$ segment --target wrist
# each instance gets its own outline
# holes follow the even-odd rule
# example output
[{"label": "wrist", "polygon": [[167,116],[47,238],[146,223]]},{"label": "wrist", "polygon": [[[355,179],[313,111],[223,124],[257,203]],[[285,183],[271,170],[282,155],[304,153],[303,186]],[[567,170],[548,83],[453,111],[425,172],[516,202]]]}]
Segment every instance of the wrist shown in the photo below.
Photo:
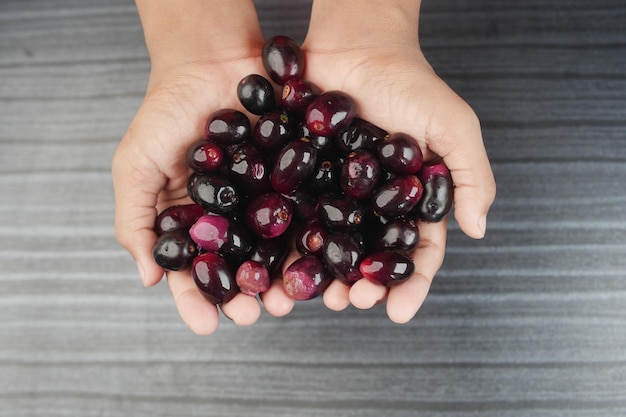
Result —
[{"label": "wrist", "polygon": [[316,50],[333,50],[369,48],[379,46],[403,44],[418,45],[418,31],[420,0],[314,0],[311,14],[311,18],[306,40],[307,46]]},{"label": "wrist", "polygon": [[263,39],[254,4],[251,0],[188,0],[181,2],[170,0],[135,0],[142,25],[145,39],[153,70],[159,70],[194,63],[227,61],[249,55],[251,51],[262,48]]}]

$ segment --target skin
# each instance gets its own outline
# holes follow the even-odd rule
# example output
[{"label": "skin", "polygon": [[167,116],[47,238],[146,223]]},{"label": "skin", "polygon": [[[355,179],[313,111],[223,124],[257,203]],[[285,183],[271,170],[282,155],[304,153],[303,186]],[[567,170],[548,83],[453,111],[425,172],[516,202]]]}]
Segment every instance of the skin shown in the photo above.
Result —
[{"label": "skin", "polygon": [[[241,0],[229,2],[202,0],[180,3],[136,0],[152,65],[144,100],[119,145],[111,164],[116,201],[115,226],[117,239],[136,261],[144,286],[156,285],[165,275],[182,320],[198,335],[207,335],[217,331],[220,315],[218,308],[206,301],[196,288],[189,271],[165,272],[152,260],[151,249],[157,237],[152,230],[157,213],[170,205],[187,203],[186,182],[189,174],[184,155],[189,144],[202,136],[207,115],[221,108],[241,108],[234,90],[240,79],[251,73],[264,74],[260,53],[264,42],[253,2]],[[314,0],[308,35],[302,47],[306,55],[306,78],[325,90],[343,90],[355,99],[361,117],[389,131],[402,131],[416,138],[426,158],[440,154],[451,170],[455,186],[454,214],[462,230],[472,238],[484,237],[487,212],[495,196],[495,182],[483,144],[479,121],[472,109],[437,76],[422,54],[417,39],[419,1]],[[420,223],[420,244],[414,258],[416,272],[408,281],[391,289],[361,279],[350,288],[335,280],[323,295],[324,302],[330,310],[342,310],[351,304],[363,310],[386,301],[388,317],[395,323],[406,323],[413,318],[426,297],[435,274],[441,266],[445,252],[447,221],[434,224]],[[220,308],[223,314],[240,326],[257,322],[262,308],[257,298],[240,294]],[[289,313],[295,303],[284,293],[280,277],[274,278],[271,288],[261,296],[262,307],[271,315],[279,317]],[[284,266],[299,255],[291,253]]]}]

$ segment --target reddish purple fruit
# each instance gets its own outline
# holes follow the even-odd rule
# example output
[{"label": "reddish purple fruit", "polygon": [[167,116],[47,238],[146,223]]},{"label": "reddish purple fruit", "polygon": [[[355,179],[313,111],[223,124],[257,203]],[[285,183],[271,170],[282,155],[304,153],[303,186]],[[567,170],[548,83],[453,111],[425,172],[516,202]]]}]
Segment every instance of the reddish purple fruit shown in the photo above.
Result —
[{"label": "reddish purple fruit", "polygon": [[275,103],[275,96],[274,89],[270,81],[258,74],[250,74],[242,79],[237,86],[237,95],[240,102],[249,112],[256,115],[260,115],[273,110]]},{"label": "reddish purple fruit", "polygon": [[387,249],[393,249],[397,250],[410,251],[416,248],[419,243],[419,230],[417,224],[412,219],[396,218],[381,226],[379,230],[374,235],[371,241],[371,250],[376,251]]},{"label": "reddish purple fruit", "polygon": [[342,165],[341,175],[339,181],[339,185],[342,191],[347,195],[356,199],[362,199],[370,196],[377,186],[381,176],[381,170],[380,165],[377,159],[373,154],[366,150],[361,149],[351,152],[348,156],[346,160]]},{"label": "reddish purple fruit", "polygon": [[219,214],[225,214],[234,212],[238,208],[240,201],[240,197],[239,192],[231,181],[218,175],[206,174],[197,174],[190,177],[187,185],[188,193],[192,200],[208,211]]},{"label": "reddish purple fruit", "polygon": [[197,253],[195,244],[188,234],[186,230],[173,230],[165,233],[158,237],[152,251],[153,258],[158,265],[167,270],[176,271],[188,268],[192,262]]},{"label": "reddish purple fruit", "polygon": [[378,157],[382,165],[391,172],[398,175],[415,174],[422,167],[423,161],[423,155],[415,139],[407,134],[401,133],[394,133],[385,140],[380,142],[378,149]]},{"label": "reddish purple fruit", "polygon": [[249,260],[242,263],[237,270],[235,279],[238,287],[242,293],[252,296],[255,296],[268,290],[270,286],[270,277],[267,268],[260,262],[252,260]]},{"label": "reddish purple fruit", "polygon": [[193,170],[200,173],[217,171],[222,166],[224,159],[224,155],[222,149],[213,141],[206,139],[200,139],[187,148],[186,159],[187,165]]},{"label": "reddish purple fruit", "polygon": [[330,271],[340,280],[344,283],[349,285],[361,278],[361,274],[359,270],[359,265],[364,255],[363,248],[351,235],[342,233],[331,233],[324,242],[323,253],[323,261]]},{"label": "reddish purple fruit", "polygon": [[370,254],[361,261],[359,269],[363,277],[373,282],[388,286],[394,286],[408,279],[414,273],[414,265],[412,260],[402,253],[394,251],[385,251]]},{"label": "reddish purple fruit", "polygon": [[238,291],[235,279],[226,260],[219,254],[212,252],[206,252],[198,255],[193,261],[191,270],[194,281],[196,285],[204,297],[210,302],[217,305],[229,301]]},{"label": "reddish purple fruit", "polygon": [[270,38],[264,45],[262,51],[262,61],[266,71],[274,82],[279,85],[284,85],[288,80],[296,78],[302,78],[305,67],[305,58],[303,53],[299,46],[293,39],[281,35]]},{"label": "reddish purple fruit", "polygon": [[298,139],[290,142],[281,150],[276,160],[270,179],[273,189],[282,194],[290,194],[296,190],[312,173],[316,167],[317,151],[306,139]]},{"label": "reddish purple fruit", "polygon": [[262,263],[267,269],[271,273],[277,272],[280,268],[287,254],[289,247],[287,240],[284,236],[280,236],[272,239],[259,239],[254,246],[249,258],[252,260]]},{"label": "reddish purple fruit", "polygon": [[205,210],[197,204],[193,203],[191,204],[177,205],[171,206],[163,210],[156,218],[154,227],[155,233],[159,236],[167,232],[177,230],[182,230],[186,231],[196,222],[198,218],[204,214]]},{"label": "reddish purple fruit", "polygon": [[424,188],[423,195],[417,206],[418,217],[422,220],[429,222],[439,222],[448,214],[452,206],[454,189],[451,174],[447,166],[442,162],[423,165],[418,177],[423,182]]},{"label": "reddish purple fruit", "polygon": [[262,193],[271,191],[270,177],[271,169],[268,165],[259,149],[250,142],[245,142],[235,148],[227,165],[228,169],[228,173],[233,182],[249,195],[257,195]]},{"label": "reddish purple fruit", "polygon": [[266,193],[257,197],[251,201],[247,208],[245,220],[247,225],[253,232],[266,239],[270,239],[280,236],[287,230],[292,218],[292,208],[291,203],[288,199],[277,193]]},{"label": "reddish purple fruit", "polygon": [[360,149],[365,149],[373,152],[377,149],[377,144],[387,137],[388,133],[383,129],[369,122],[359,118],[355,118],[348,128],[344,130],[339,134],[337,143],[340,150],[342,150],[345,154]]},{"label": "reddish purple fruit", "polygon": [[296,300],[308,300],[314,298],[323,293],[332,280],[332,277],[321,259],[313,255],[308,255],[298,259],[288,266],[283,275],[283,285],[286,293],[292,298]]},{"label": "reddish purple fruit", "polygon": [[423,186],[417,177],[413,175],[407,175],[390,179],[383,183],[376,191],[372,199],[372,206],[375,212],[383,216],[394,217],[409,213],[417,204],[421,197],[423,192]]},{"label": "reddish purple fruit", "polygon": [[282,92],[281,103],[284,108],[294,111],[305,111],[308,106],[318,94],[317,88],[311,83],[305,80],[299,79],[290,79],[285,82]]},{"label": "reddish purple fruit", "polygon": [[212,113],[207,122],[206,129],[206,134],[207,138],[220,144],[229,145],[227,144],[241,143],[249,137],[251,128],[249,119],[245,114],[240,111],[232,109],[222,109]]},{"label": "reddish purple fruit", "polygon": [[292,117],[284,110],[277,109],[263,114],[259,119],[255,125],[253,133],[253,140],[259,147],[265,150],[275,150],[280,148],[293,138],[294,134],[294,129]]},{"label": "reddish purple fruit", "polygon": [[353,231],[359,228],[365,219],[365,212],[363,207],[355,200],[345,195],[339,194],[323,194],[318,199],[317,210],[320,221],[330,230],[339,231]]},{"label": "reddish purple fruit", "polygon": [[356,105],[353,99],[348,95],[340,91],[326,92],[315,98],[307,108],[305,115],[306,124],[311,133],[324,136],[331,136],[348,127],[356,115]]},{"label": "reddish purple fruit", "polygon": [[302,255],[321,255],[324,244],[328,234],[327,230],[319,224],[319,222],[314,221],[302,227],[296,235],[295,242],[297,251]]},{"label": "reddish purple fruit", "polygon": [[228,229],[230,225],[229,220],[225,217],[217,215],[203,215],[196,221],[189,231],[190,236],[200,249],[207,251],[218,251],[226,241]]}]

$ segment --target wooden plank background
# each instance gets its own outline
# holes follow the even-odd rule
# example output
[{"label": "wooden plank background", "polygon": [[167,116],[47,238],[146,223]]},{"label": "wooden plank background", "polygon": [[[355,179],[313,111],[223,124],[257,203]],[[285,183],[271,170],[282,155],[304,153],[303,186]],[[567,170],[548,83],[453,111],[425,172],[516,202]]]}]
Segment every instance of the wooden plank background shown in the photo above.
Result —
[{"label": "wooden plank background", "polygon": [[[213,337],[196,337],[181,323],[166,285],[142,289],[131,258],[116,244],[113,231],[113,196],[109,167],[112,154],[141,100],[150,68],[136,11],[131,0],[1,0],[0,5],[0,416],[205,416],[428,416],[481,417],[522,416],[626,416],[626,4],[621,0],[523,0],[515,2],[492,0],[424,0],[421,26],[423,49],[436,70],[475,108],[480,117],[499,188],[484,241],[471,241],[452,223],[446,261],[421,312],[408,326],[391,325],[383,310],[328,312],[318,300],[299,303],[289,317],[277,319],[265,315],[251,328],[239,328],[225,321]],[[305,1],[257,1],[265,35],[285,34],[302,41],[306,31],[310,4]]]}]

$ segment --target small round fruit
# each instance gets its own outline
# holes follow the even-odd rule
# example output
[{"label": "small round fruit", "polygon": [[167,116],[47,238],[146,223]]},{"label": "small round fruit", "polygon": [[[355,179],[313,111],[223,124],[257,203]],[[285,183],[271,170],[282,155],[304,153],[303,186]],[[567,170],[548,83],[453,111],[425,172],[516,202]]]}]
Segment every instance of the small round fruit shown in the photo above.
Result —
[{"label": "small round fruit", "polygon": [[424,186],[424,190],[423,195],[417,206],[418,217],[427,222],[440,222],[449,212],[452,205],[454,188],[451,174],[447,166],[442,162],[424,165],[418,175]]},{"label": "small round fruit", "polygon": [[372,206],[375,212],[383,216],[394,217],[400,216],[408,213],[416,206],[422,195],[423,191],[423,185],[415,175],[407,175],[390,179],[383,183],[375,192],[372,199]]},{"label": "small round fruit", "polygon": [[296,235],[295,242],[297,251],[302,255],[321,255],[324,244],[329,232],[317,221],[313,221],[303,226]]},{"label": "small round fruit", "polygon": [[284,108],[294,111],[303,112],[318,94],[317,87],[308,81],[300,79],[290,79],[285,82],[282,92],[281,103]]},{"label": "small round fruit", "polygon": [[290,142],[283,147],[276,160],[270,179],[272,185],[274,190],[282,194],[291,194],[306,180],[310,177],[316,167],[317,155],[317,151],[306,139],[298,139]]},{"label": "small round fruit", "polygon": [[351,152],[348,156],[346,160],[342,165],[341,173],[339,183],[341,190],[347,195],[356,199],[362,199],[370,196],[377,186],[381,176],[381,169],[377,158],[371,152],[361,149]]},{"label": "small round fruit", "polygon": [[322,253],[324,262],[330,271],[340,280],[344,283],[349,285],[361,278],[361,274],[359,270],[359,265],[364,255],[362,247],[351,235],[343,233],[331,233],[325,241]]},{"label": "small round fruit", "polygon": [[222,149],[213,141],[206,139],[200,139],[188,147],[186,154],[186,161],[188,166],[193,170],[200,173],[217,171],[221,167],[224,160],[224,155]]},{"label": "small round fruit", "polygon": [[236,147],[232,153],[229,162],[227,166],[229,178],[243,191],[248,194],[254,196],[262,193],[271,191],[270,176],[271,170],[264,158],[260,150],[251,142],[244,142]]},{"label": "small round fruit", "polygon": [[373,282],[381,284],[390,287],[398,284],[410,278],[414,271],[414,265],[412,260],[404,254],[394,251],[384,251],[370,254],[363,259],[360,264],[359,269],[363,277]]},{"label": "small round fruit", "polygon": [[275,101],[274,90],[271,82],[261,75],[255,74],[250,74],[243,78],[239,83],[237,87],[237,95],[240,102],[251,114],[259,115],[271,111],[275,105]]},{"label": "small round fruit", "polygon": [[282,235],[288,228],[292,218],[292,208],[291,203],[288,199],[277,193],[272,192],[260,195],[251,201],[246,210],[246,215],[245,220],[248,227],[255,233],[265,239],[271,239]]},{"label": "small round fruit", "polygon": [[262,61],[266,71],[275,83],[282,86],[290,79],[297,78],[302,78],[305,68],[305,57],[299,45],[292,39],[286,36],[278,35],[267,40],[262,49]]},{"label": "small round fruit", "polygon": [[177,230],[182,230],[186,231],[196,222],[198,218],[204,214],[205,210],[197,204],[193,203],[190,204],[176,205],[166,208],[156,217],[154,231],[159,236],[167,232]]},{"label": "small round fruit", "polygon": [[375,151],[378,143],[388,136],[388,133],[383,129],[365,120],[359,118],[355,118],[348,128],[342,131],[338,136],[337,142],[339,149],[343,151],[346,154],[359,149],[365,149],[371,151]]},{"label": "small round fruit", "polygon": [[237,270],[236,275],[236,283],[242,293],[252,296],[255,296],[268,290],[270,286],[270,277],[267,268],[260,262],[252,260],[249,260],[242,263]]},{"label": "small round fruit", "polygon": [[329,230],[338,231],[353,231],[359,228],[365,220],[365,211],[362,205],[357,201],[345,195],[339,194],[324,194],[318,197],[317,211],[319,219]]},{"label": "small round fruit", "polygon": [[218,251],[226,241],[227,237],[227,233],[231,222],[225,217],[217,215],[203,215],[192,225],[189,231],[190,236],[200,249],[207,251]]},{"label": "small round fruit", "polygon": [[305,115],[306,124],[311,133],[323,136],[331,136],[348,127],[356,115],[356,105],[353,99],[345,93],[340,91],[330,91],[322,94],[314,99],[307,108]]},{"label": "small round fruit", "polygon": [[283,285],[286,293],[292,298],[296,300],[307,300],[312,299],[323,293],[332,280],[332,277],[321,259],[313,255],[308,255],[295,260],[292,264],[288,266],[283,275]]},{"label": "small round fruit", "polygon": [[187,187],[189,196],[195,202],[206,210],[218,214],[225,214],[234,212],[238,207],[240,199],[239,192],[228,179],[216,175],[206,174],[196,174],[190,176]]},{"label": "small round fruit", "polygon": [[188,268],[197,254],[197,250],[195,244],[188,234],[186,230],[173,230],[165,233],[158,237],[152,250],[152,254],[155,261],[161,267],[166,270],[176,271]]},{"label": "small round fruit", "polygon": [[250,256],[250,260],[258,261],[264,265],[270,273],[276,272],[280,269],[289,249],[288,242],[284,235],[271,239],[258,239],[252,250]]},{"label": "small round fruit", "polygon": [[204,297],[213,304],[218,305],[229,301],[238,291],[235,278],[231,271],[227,262],[220,254],[211,252],[200,253],[194,260],[191,269],[193,278],[196,285]]},{"label": "small round fruit", "polygon": [[392,220],[385,224],[380,226],[380,228],[371,240],[371,250],[376,251],[388,249],[410,251],[416,248],[419,242],[420,235],[418,225],[411,219],[398,218]]},{"label": "small round fruit", "polygon": [[249,137],[251,128],[250,121],[246,115],[240,111],[232,109],[221,109],[211,114],[207,122],[206,129],[206,134],[207,138],[221,144],[226,145],[240,143]]},{"label": "small round fruit", "polygon": [[293,118],[286,111],[279,109],[263,113],[255,125],[252,136],[255,143],[261,148],[265,150],[274,150],[279,149],[293,138],[294,133]]},{"label": "small round fruit", "polygon": [[407,134],[401,133],[394,133],[385,140],[380,142],[378,149],[378,157],[382,165],[391,172],[399,175],[414,174],[419,171],[423,163],[423,155],[415,139]]}]

